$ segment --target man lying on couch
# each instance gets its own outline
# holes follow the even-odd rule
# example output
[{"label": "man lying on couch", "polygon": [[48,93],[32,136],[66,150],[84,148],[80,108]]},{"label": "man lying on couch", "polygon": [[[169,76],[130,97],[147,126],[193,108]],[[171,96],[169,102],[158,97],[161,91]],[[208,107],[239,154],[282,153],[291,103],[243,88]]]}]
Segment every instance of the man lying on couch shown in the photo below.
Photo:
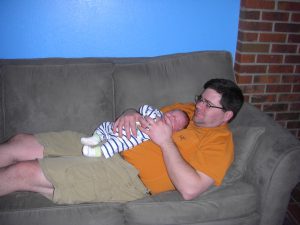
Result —
[{"label": "man lying on couch", "polygon": [[123,152],[123,159],[117,155],[110,159],[98,158],[87,158],[82,156],[80,138],[84,135],[73,132],[46,133],[34,135],[20,134],[0,146],[0,196],[16,191],[31,191],[40,193],[57,203],[69,203],[115,201],[125,201],[137,199],[147,195],[148,191],[153,194],[176,189],[180,192],[183,198],[187,200],[192,199],[208,189],[213,184],[220,185],[225,174],[233,159],[233,144],[232,135],[228,127],[227,123],[235,117],[243,103],[243,95],[239,87],[233,81],[222,79],[213,79],[204,84],[204,90],[196,99],[196,104],[176,104],[163,108],[162,112],[175,108],[179,108],[187,112],[192,120],[187,128],[172,135],[172,130],[169,119],[165,117],[155,121],[150,118],[143,118],[134,110],[127,110],[115,122],[114,131],[121,131],[123,127],[127,130],[127,135],[130,135],[130,129],[135,135],[135,128],[137,120],[142,124],[141,131],[146,133],[153,140],[144,143],[129,151]]}]

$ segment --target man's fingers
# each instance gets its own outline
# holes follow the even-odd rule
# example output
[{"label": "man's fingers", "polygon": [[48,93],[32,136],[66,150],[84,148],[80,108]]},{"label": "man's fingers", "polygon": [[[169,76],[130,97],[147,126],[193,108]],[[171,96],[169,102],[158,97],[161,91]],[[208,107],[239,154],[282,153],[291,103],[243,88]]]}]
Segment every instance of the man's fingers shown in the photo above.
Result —
[{"label": "man's fingers", "polygon": [[[130,121],[131,123],[130,124],[130,128],[132,133],[134,137],[137,137],[137,132],[136,125],[137,127],[136,121]],[[130,133],[128,137],[127,135],[127,138],[130,138]]]},{"label": "man's fingers", "polygon": [[139,127],[140,131],[148,135],[149,135],[150,130],[147,126],[146,128],[140,127],[140,129]]},{"label": "man's fingers", "polygon": [[169,125],[171,125],[171,121],[169,117],[165,116],[164,119],[165,123]]},{"label": "man's fingers", "polygon": [[119,125],[119,120],[116,120],[114,124],[113,125],[113,132],[116,133],[118,129],[117,129]]}]

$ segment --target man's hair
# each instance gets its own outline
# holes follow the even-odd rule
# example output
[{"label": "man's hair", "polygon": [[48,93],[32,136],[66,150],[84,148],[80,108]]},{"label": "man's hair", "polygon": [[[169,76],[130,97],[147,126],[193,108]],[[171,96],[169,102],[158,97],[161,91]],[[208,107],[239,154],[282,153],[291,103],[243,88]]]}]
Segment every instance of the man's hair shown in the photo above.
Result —
[{"label": "man's hair", "polygon": [[231,111],[233,112],[233,116],[230,121],[234,119],[237,114],[242,106],[244,102],[244,97],[242,92],[240,88],[233,81],[225,79],[211,79],[204,84],[204,89],[210,88],[221,94],[221,98],[220,103],[226,112],[227,111]]}]

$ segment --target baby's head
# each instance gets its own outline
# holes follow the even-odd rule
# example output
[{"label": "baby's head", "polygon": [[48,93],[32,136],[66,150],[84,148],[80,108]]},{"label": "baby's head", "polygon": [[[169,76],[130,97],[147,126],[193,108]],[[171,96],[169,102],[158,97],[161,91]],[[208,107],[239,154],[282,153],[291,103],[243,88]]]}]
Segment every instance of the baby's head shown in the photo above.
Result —
[{"label": "baby's head", "polygon": [[174,109],[176,110],[171,110],[165,113],[164,115],[170,119],[172,125],[173,131],[178,131],[183,129],[187,127],[189,123],[189,118],[186,112],[183,111],[178,109]]}]

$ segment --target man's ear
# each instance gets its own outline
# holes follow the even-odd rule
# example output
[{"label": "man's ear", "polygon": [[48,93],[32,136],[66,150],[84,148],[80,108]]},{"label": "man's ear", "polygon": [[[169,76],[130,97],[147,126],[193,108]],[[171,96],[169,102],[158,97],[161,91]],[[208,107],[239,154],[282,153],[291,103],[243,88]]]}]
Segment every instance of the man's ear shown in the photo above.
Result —
[{"label": "man's ear", "polygon": [[229,122],[233,116],[234,115],[232,111],[226,111],[224,117],[224,122]]}]

